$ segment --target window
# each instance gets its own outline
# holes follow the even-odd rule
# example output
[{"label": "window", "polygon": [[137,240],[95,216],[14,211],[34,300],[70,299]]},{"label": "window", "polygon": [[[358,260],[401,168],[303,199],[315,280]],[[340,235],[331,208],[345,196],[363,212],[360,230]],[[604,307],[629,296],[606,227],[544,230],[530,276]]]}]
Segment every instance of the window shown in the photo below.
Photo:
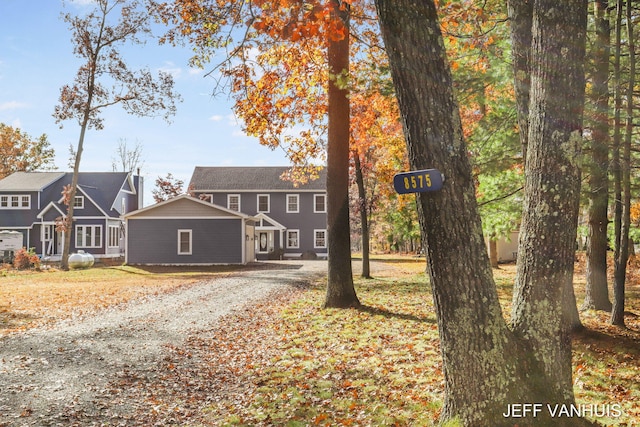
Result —
[{"label": "window", "polygon": [[13,209],[30,209],[30,195],[0,195],[0,208]]},{"label": "window", "polygon": [[288,230],[286,234],[287,236],[287,248],[299,248],[299,230]]},{"label": "window", "polygon": [[74,201],[74,209],[83,209],[84,207],[84,196],[75,196]]},{"label": "window", "polygon": [[314,230],[314,248],[325,248],[327,247],[326,242],[326,230]]},{"label": "window", "polygon": [[192,255],[192,230],[178,230],[178,255]]},{"label": "window", "polygon": [[257,212],[260,213],[266,213],[270,212],[270,195],[268,194],[258,194],[257,199],[257,205],[258,203]]},{"label": "window", "polygon": [[52,240],[53,236],[52,235],[52,231],[53,227],[48,225],[43,225],[42,227],[42,231],[43,235],[42,238],[44,241],[48,241]]},{"label": "window", "polygon": [[314,197],[314,213],[326,213],[326,195],[322,194],[315,194]]},{"label": "window", "polygon": [[109,226],[108,243],[108,247],[112,248],[119,247],[120,235],[120,227],[111,225]]},{"label": "window", "polygon": [[298,213],[299,211],[299,195],[297,194],[288,194],[286,197],[286,212],[289,213]]},{"label": "window", "polygon": [[229,194],[227,197],[227,208],[231,210],[239,212],[240,210],[240,195],[234,194]]},{"label": "window", "polygon": [[102,225],[76,225],[76,248],[97,248],[102,247]]}]

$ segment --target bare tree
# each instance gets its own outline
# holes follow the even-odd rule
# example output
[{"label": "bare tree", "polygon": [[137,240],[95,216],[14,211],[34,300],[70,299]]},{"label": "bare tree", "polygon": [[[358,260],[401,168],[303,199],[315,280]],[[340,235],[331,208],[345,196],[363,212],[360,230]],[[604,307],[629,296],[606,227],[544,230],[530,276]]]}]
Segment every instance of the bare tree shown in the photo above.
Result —
[{"label": "bare tree", "polygon": [[176,112],[175,102],[180,97],[173,91],[174,79],[167,73],[160,72],[156,79],[148,69],[130,70],[119,49],[128,43],[144,44],[142,37],[151,34],[149,15],[138,0],[96,0],[94,9],[84,17],[67,14],[62,18],[68,23],[73,35],[74,54],[85,61],[80,67],[72,84],[63,86],[60,93],[59,104],[55,109],[54,115],[57,123],[75,118],[81,128],[75,157],[72,183],[64,197],[69,201],[67,216],[64,222],[65,234],[62,261],[62,268],[67,270],[74,211],[73,202],[77,190],[78,176],[84,141],[87,129],[103,129],[103,121],[99,113],[106,107],[119,104],[129,113],[139,116],[152,116],[163,110],[166,121]]},{"label": "bare tree", "polygon": [[116,152],[116,157],[112,159],[112,170],[115,171],[132,172],[140,168],[144,165],[144,160],[142,160],[143,146],[139,141],[136,141],[135,146],[130,150],[126,138],[120,138]]}]

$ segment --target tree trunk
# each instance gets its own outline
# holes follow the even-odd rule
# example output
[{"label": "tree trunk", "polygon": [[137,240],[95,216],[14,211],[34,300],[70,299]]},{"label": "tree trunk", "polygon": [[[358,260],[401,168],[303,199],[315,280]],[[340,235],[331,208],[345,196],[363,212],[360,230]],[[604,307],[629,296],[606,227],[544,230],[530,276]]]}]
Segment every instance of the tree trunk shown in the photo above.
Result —
[{"label": "tree trunk", "polygon": [[[571,277],[571,271],[565,268],[560,275],[552,272],[550,284],[525,282],[535,299],[523,296],[517,300],[519,318],[517,336],[510,331],[503,318],[483,237],[477,206],[473,177],[463,137],[459,111],[453,95],[451,75],[433,1],[392,0],[376,0],[381,30],[387,51],[402,117],[412,169],[435,168],[444,173],[446,180],[440,192],[419,194],[418,205],[420,224],[428,255],[428,266],[439,330],[445,380],[445,401],[442,413],[443,420],[456,418],[465,425],[479,426],[518,425],[581,425],[587,422],[573,418],[550,419],[548,414],[539,414],[537,418],[505,418],[509,403],[526,402],[573,403],[568,335],[562,328],[561,293],[566,279]],[[557,77],[567,77],[566,94],[556,91],[556,98],[550,98],[545,86],[532,88],[534,110],[539,114],[549,106],[549,121],[553,138],[546,138],[549,124],[534,122],[528,152],[539,185],[550,180],[542,171],[553,170],[553,187],[535,187],[536,181],[529,179],[530,200],[539,201],[549,189],[556,195],[567,195],[567,211],[546,217],[553,225],[548,231],[543,223],[539,229],[553,233],[539,236],[545,249],[558,235],[561,249],[552,253],[558,257],[558,267],[573,267],[579,175],[575,156],[579,148],[581,110],[580,87],[584,82],[579,73],[586,31],[586,9],[580,1],[556,2],[545,1],[538,6],[545,14],[536,21],[544,31],[549,31],[549,40],[539,38],[534,48],[537,60],[541,62],[555,52],[566,52],[568,60],[554,58],[558,76],[539,73],[539,77],[558,83]],[[531,255],[523,258],[531,278],[541,281],[538,267],[549,264],[549,251],[538,252],[527,246],[520,250]],[[568,97],[573,108],[562,111],[558,120],[553,119],[557,101]],[[559,27],[545,20],[547,16],[568,20]],[[533,327],[542,326],[538,335],[523,327],[527,323]],[[546,209],[531,202],[530,207],[541,213]],[[559,203],[552,197],[547,203]],[[561,368],[560,376],[555,370]]]},{"label": "tree trunk", "polygon": [[630,209],[631,205],[630,170],[630,156],[633,126],[634,95],[635,81],[635,50],[631,2],[627,1],[626,13],[627,27],[627,35],[629,54],[629,75],[627,93],[627,100],[625,137],[621,167],[622,177],[622,188],[623,194],[620,237],[618,255],[615,260],[614,283],[614,300],[611,315],[611,324],[621,326],[625,326],[624,315],[626,270],[629,252]]},{"label": "tree trunk", "polygon": [[[355,293],[352,274],[349,217],[349,169],[350,109],[348,90],[345,86],[344,81],[349,69],[349,31],[347,30],[344,38],[335,41],[330,34],[328,38],[328,59],[330,75],[328,94],[328,132],[327,155],[327,202],[328,224],[328,274],[326,298],[323,306],[343,308],[361,305]],[[347,7],[340,10],[340,0],[331,0],[335,12],[348,28],[349,12]]]},{"label": "tree trunk", "polygon": [[617,0],[616,5],[615,44],[613,79],[614,101],[614,127],[612,147],[612,157],[611,166],[614,185],[614,260],[619,258],[621,230],[622,206],[622,190],[621,183],[622,179],[620,161],[621,130],[622,128],[621,120],[622,100],[622,95],[620,71],[622,35],[621,36],[623,9],[624,0]]},{"label": "tree trunk", "polygon": [[371,278],[370,271],[370,246],[369,223],[366,192],[361,162],[359,156],[361,155],[356,151],[353,152],[355,167],[356,182],[358,190],[358,201],[360,214],[361,228],[362,252],[362,272],[361,276],[364,278]]},{"label": "tree trunk", "polygon": [[[81,125],[77,149],[75,155],[71,187],[69,194],[69,203],[67,212],[66,225],[63,242],[63,250],[61,262],[61,270],[69,270],[68,260],[70,255],[71,237],[73,233],[74,203],[78,182],[80,165],[86,131],[89,124],[93,99],[93,93],[95,85],[95,74],[92,73],[89,82],[88,96],[86,105],[83,112],[83,119]],[[94,70],[96,61],[94,58],[93,62]]]},{"label": "tree trunk", "polygon": [[499,263],[497,249],[497,240],[492,236],[489,240],[489,253],[490,263],[492,268],[499,268]]},{"label": "tree trunk", "polygon": [[608,239],[607,235],[608,217],[608,187],[609,151],[609,91],[610,31],[608,7],[608,0],[594,0],[594,15],[596,36],[594,54],[594,72],[592,78],[592,86],[591,103],[594,107],[592,121],[591,157],[589,167],[590,171],[588,183],[589,187],[588,235],[585,298],[582,308],[608,311],[612,309],[608,294],[607,275],[607,257]]},{"label": "tree trunk", "polygon": [[518,252],[517,272],[512,315],[512,321],[516,334],[524,339],[545,369],[545,374],[550,380],[549,396],[556,402],[573,402],[570,340],[567,310],[562,307],[570,304],[572,289],[580,189],[580,166],[582,138],[582,115],[584,103],[584,65],[586,30],[586,0],[567,0],[563,2],[540,0],[534,4],[531,65],[532,77],[528,146],[525,170],[525,196]]},{"label": "tree trunk", "polygon": [[519,132],[522,147],[523,159],[526,161],[527,150],[530,90],[530,81],[531,77],[530,68],[530,62],[532,33],[533,1],[508,0],[508,13],[510,24],[514,78],[514,87],[516,98],[516,103]]}]

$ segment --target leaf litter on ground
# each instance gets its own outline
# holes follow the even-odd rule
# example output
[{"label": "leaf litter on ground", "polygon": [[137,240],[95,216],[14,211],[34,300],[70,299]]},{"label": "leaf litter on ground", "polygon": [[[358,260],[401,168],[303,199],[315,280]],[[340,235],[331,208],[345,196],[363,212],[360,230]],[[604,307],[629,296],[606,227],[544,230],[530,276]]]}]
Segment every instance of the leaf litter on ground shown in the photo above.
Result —
[{"label": "leaf litter on ground", "polygon": [[[282,293],[230,316],[207,336],[191,337],[184,349],[171,348],[162,368],[163,374],[159,384],[141,384],[144,390],[154,390],[147,404],[153,405],[151,413],[143,405],[136,418],[146,417],[156,425],[209,426],[336,426],[437,426],[442,404],[444,387],[437,327],[429,285],[424,273],[424,264],[408,259],[378,271],[375,280],[356,279],[357,291],[364,306],[359,309],[322,309],[324,282],[313,283],[304,289]],[[640,324],[633,315],[628,318],[629,329],[625,331],[606,326],[605,314],[585,313],[587,331],[574,337],[574,374],[577,403],[588,405],[621,405],[621,417],[601,417],[596,420],[604,425],[631,426],[640,422]],[[495,273],[501,298],[507,314],[515,270],[514,266],[504,266]],[[637,284],[630,288],[630,311],[640,312]],[[582,290],[576,288],[580,300]]]},{"label": "leaf litter on ground", "polygon": [[[442,404],[444,386],[437,328],[429,285],[424,273],[424,259],[407,258],[375,260],[374,280],[356,279],[356,287],[364,307],[349,310],[321,309],[324,296],[324,283],[318,282],[304,288],[279,291],[257,304],[241,309],[226,317],[207,333],[190,336],[181,347],[167,347],[164,362],[150,375],[139,375],[134,368],[120,372],[105,391],[110,403],[101,412],[112,420],[107,425],[148,426],[256,426],[281,425],[428,426],[437,424]],[[631,270],[627,291],[627,330],[608,326],[608,313],[581,312],[587,331],[574,337],[574,387],[578,404],[608,405],[621,404],[622,414],[619,418],[597,418],[604,425],[629,426],[640,424],[640,322],[635,314],[640,313],[638,266]],[[515,266],[506,265],[494,271],[504,313],[508,317]],[[577,264],[576,291],[579,302],[583,298],[582,261]]]}]

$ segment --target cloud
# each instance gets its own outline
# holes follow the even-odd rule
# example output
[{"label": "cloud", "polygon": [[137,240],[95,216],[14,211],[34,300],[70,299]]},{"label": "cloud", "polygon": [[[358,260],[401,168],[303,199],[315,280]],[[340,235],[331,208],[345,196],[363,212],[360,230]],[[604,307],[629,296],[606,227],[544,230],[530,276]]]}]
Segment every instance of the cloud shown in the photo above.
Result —
[{"label": "cloud", "polygon": [[232,132],[232,136],[236,138],[243,137],[248,137],[248,136],[244,131],[240,130],[236,130]]},{"label": "cloud", "polygon": [[7,111],[14,110],[22,108],[26,108],[29,104],[19,102],[17,101],[7,101],[9,102],[0,103],[0,111]]},{"label": "cloud", "polygon": [[164,66],[160,67],[158,70],[171,75],[174,79],[179,79],[183,71],[182,67],[177,66],[172,62],[171,61],[167,61]]},{"label": "cloud", "polygon": [[214,115],[209,118],[210,122],[211,121],[217,122],[222,120],[224,117],[220,115]]},{"label": "cloud", "polygon": [[94,5],[96,4],[96,0],[66,0],[66,2],[79,7]]},{"label": "cloud", "polygon": [[226,116],[228,126],[234,127],[241,126],[241,119],[238,118],[235,114],[231,113]]}]

